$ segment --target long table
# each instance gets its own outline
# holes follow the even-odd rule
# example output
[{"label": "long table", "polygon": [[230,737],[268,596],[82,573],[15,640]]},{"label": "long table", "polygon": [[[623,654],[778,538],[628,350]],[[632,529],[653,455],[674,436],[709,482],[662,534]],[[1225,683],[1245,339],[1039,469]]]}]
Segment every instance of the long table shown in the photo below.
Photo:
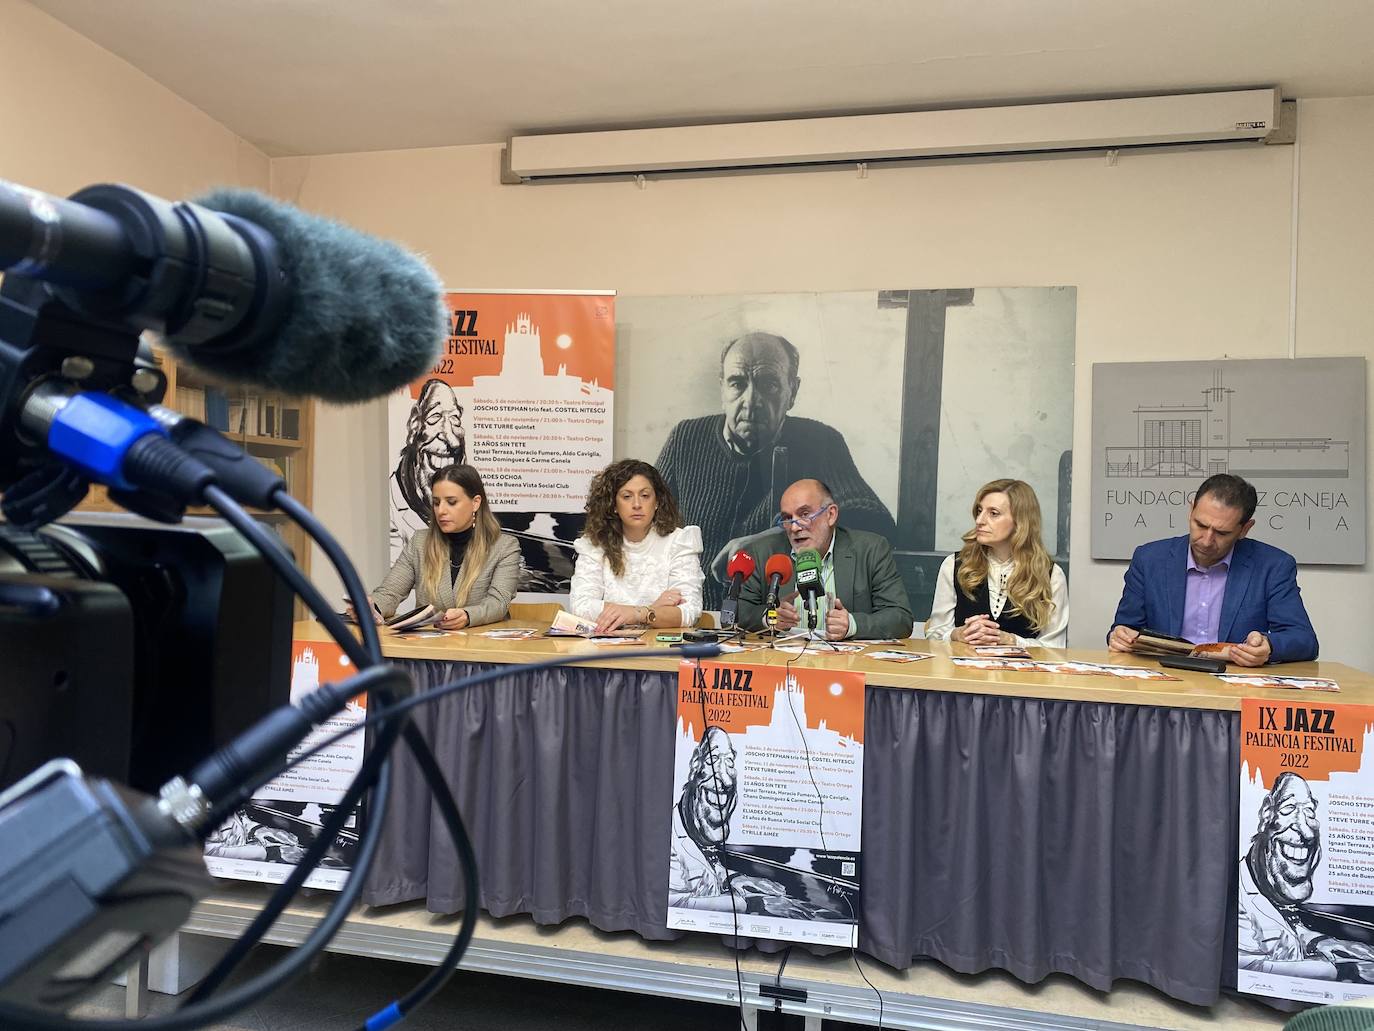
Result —
[{"label": "long table", "polygon": [[[862,670],[867,676],[866,709],[860,950],[898,969],[926,956],[967,974],[998,967],[1032,983],[1059,971],[1104,991],[1119,977],[1140,980],[1182,1001],[1209,1006],[1234,978],[1239,706],[1245,695],[1292,699],[1291,690],[1237,688],[1208,675],[1178,672],[1178,681],[1128,681],[1115,678],[969,670],[949,662],[964,646],[914,640],[907,646],[935,656],[902,666],[848,654],[791,655],[765,650],[730,655],[731,662]],[[612,649],[605,662],[520,673],[455,694],[416,713],[455,792],[477,850],[482,879],[481,908],[496,916],[524,914],[551,925],[579,915],[604,931],[632,930],[648,940],[677,938],[665,927],[677,666],[673,659],[641,659]],[[431,912],[455,912],[464,906],[455,858],[417,769],[403,756],[380,854],[364,896],[371,906],[423,899]],[[468,632],[435,639],[383,638],[385,653],[406,665],[421,691],[499,665],[591,652],[596,646],[568,640],[497,641]],[[1341,683],[1340,701],[1374,703],[1374,677],[1339,664],[1319,662],[1280,667],[1283,674],[1330,677]],[[1149,659],[1079,651],[1039,653],[1046,657],[1150,666]],[[301,623],[297,640],[326,639],[321,628]]]}]

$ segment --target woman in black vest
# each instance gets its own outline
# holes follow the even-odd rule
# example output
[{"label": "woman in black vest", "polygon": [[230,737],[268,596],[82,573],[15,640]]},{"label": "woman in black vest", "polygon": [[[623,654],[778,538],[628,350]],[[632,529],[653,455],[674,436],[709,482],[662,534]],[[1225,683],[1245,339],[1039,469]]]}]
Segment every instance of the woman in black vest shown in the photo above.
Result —
[{"label": "woman in black vest", "polygon": [[963,548],[943,562],[937,580],[931,614],[926,626],[926,638],[960,642],[978,646],[1065,647],[1067,642],[1068,607],[1066,579],[1041,542],[1041,511],[1033,489],[1021,480],[1002,479],[985,484],[978,492],[973,506],[974,528],[963,536]]}]

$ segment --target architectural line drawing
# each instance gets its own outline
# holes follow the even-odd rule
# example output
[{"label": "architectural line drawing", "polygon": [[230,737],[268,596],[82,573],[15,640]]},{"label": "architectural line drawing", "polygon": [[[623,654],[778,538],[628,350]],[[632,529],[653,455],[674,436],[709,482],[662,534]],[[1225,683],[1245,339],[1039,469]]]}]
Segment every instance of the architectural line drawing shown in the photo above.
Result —
[{"label": "architectural line drawing", "polygon": [[1249,479],[1272,477],[1350,478],[1350,442],[1329,437],[1240,437],[1232,419],[1232,396],[1236,390],[1225,386],[1221,369],[1213,369],[1212,385],[1201,390],[1201,400],[1170,402],[1135,407],[1136,444],[1128,446],[1108,446],[1104,449],[1105,473],[1108,478],[1183,478],[1198,481],[1216,473],[1229,473]]}]

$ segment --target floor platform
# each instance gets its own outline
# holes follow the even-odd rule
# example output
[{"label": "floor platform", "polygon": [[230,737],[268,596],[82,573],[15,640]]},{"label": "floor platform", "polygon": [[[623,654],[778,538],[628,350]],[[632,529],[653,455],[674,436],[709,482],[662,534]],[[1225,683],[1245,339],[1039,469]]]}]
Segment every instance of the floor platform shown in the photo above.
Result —
[{"label": "floor platform", "polygon": [[[881,1021],[881,1027],[954,1031],[1123,1031],[1131,1028],[1272,1031],[1283,1026],[1286,1015],[1246,998],[1227,998],[1210,1008],[1193,1007],[1170,999],[1142,984],[1122,981],[1111,993],[1099,993],[1068,977],[1056,975],[1030,986],[1001,971],[962,976],[930,961],[899,972],[862,957],[862,975],[850,952],[821,957],[793,949],[780,981],[796,997],[776,1001],[766,994],[776,982],[782,955],[740,954],[738,981],[734,953],[714,937],[692,936],[673,942],[648,942],[631,933],[604,933],[577,919],[556,927],[542,927],[525,917],[495,919],[483,916],[461,967],[467,970],[736,1007],[742,998],[746,1023],[752,1027],[760,1008],[802,1016],[808,1029],[820,1029],[823,1021],[875,1026]],[[345,922],[330,950],[370,958],[433,965],[443,956],[457,928],[458,918],[433,915],[420,904],[360,909]],[[199,905],[181,933],[234,938],[251,922],[268,888],[233,884]],[[332,898],[321,893],[293,905],[264,940],[293,946],[304,939]]]}]

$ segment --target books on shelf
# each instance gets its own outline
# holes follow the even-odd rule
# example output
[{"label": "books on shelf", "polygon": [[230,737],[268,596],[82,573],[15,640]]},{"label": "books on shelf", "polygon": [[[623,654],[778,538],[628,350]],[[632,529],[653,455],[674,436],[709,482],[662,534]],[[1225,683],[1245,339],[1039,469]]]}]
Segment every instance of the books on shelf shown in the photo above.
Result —
[{"label": "books on shelf", "polygon": [[300,442],[302,429],[302,401],[270,393],[230,393],[220,388],[177,385],[173,406],[180,412],[225,433]]},{"label": "books on shelf", "polygon": [[207,387],[203,392],[204,400],[204,416],[202,421],[208,426],[221,432],[227,432],[229,428],[229,401],[225,392],[219,389]]},{"label": "books on shelf", "polygon": [[264,466],[282,478],[287,479],[286,472],[281,462],[274,458],[269,456],[255,454],[253,457]]},{"label": "books on shelf", "polygon": [[175,393],[174,407],[177,411],[190,418],[205,422],[205,391],[199,388],[177,386]]}]

